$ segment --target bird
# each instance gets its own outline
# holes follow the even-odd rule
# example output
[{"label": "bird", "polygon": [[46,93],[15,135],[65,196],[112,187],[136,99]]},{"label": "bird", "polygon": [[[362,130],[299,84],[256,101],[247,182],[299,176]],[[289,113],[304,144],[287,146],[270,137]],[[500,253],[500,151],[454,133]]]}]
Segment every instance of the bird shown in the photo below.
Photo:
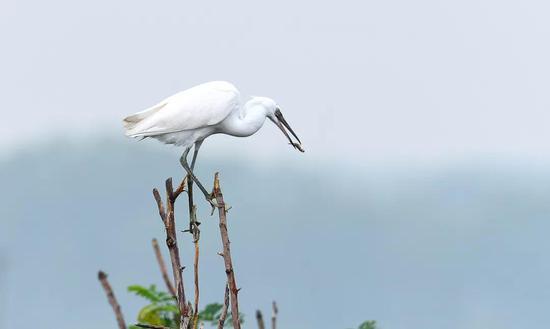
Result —
[{"label": "bird", "polygon": [[[266,97],[251,97],[248,101],[243,102],[239,91],[232,83],[225,81],[211,81],[186,89],[166,98],[153,106],[124,118],[123,123],[126,136],[141,139],[150,138],[155,139],[165,144],[172,144],[183,148],[183,152],[180,158],[180,163],[190,177],[197,185],[213,208],[217,206],[214,198],[204,187],[195,175],[194,170],[198,152],[206,138],[215,134],[224,134],[239,137],[247,137],[256,133],[263,125],[266,118],[273,122],[283,133],[292,147],[301,152],[305,152],[300,140],[284,117],[279,106],[273,99]],[[194,151],[190,166],[187,160],[187,156],[194,146]],[[289,132],[296,140],[291,139]]]}]

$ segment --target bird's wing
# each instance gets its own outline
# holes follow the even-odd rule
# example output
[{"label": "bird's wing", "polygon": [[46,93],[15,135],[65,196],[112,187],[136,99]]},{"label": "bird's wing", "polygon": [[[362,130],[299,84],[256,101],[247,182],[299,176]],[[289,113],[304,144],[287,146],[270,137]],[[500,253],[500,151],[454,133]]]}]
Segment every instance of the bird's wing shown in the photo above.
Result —
[{"label": "bird's wing", "polygon": [[124,123],[126,128],[126,135],[131,137],[148,136],[152,136],[193,129],[214,125],[225,119],[234,109],[238,108],[240,100],[240,95],[237,89],[231,84],[227,82],[216,81],[207,83],[185,90],[167,98],[156,105],[144,111],[135,114],[124,119]]}]

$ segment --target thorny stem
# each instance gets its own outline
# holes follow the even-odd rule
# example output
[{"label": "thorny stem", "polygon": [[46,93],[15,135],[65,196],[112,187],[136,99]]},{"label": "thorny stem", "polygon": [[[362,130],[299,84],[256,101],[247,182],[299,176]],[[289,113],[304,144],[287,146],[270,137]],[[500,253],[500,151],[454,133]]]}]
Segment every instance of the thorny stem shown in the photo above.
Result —
[{"label": "thorny stem", "polygon": [[199,247],[200,233],[199,224],[197,220],[196,213],[196,207],[194,203],[193,196],[193,181],[189,175],[185,178],[188,180],[188,187],[187,192],[188,196],[189,218],[190,222],[189,226],[189,230],[192,235],[195,249],[194,260],[194,313],[192,325],[193,329],[198,329],[199,301],[199,276],[198,272],[199,260]]},{"label": "thorny stem", "polygon": [[221,191],[219,180],[219,174],[215,173],[213,193],[217,201],[219,217],[219,225],[223,248],[223,254],[225,269],[230,292],[231,309],[233,325],[233,329],[241,329],[240,323],[238,305],[238,291],[231,257],[230,244],[228,236],[227,225],[226,210],[222,192]]},{"label": "thorny stem", "polygon": [[172,266],[172,270],[176,287],[176,291],[178,306],[180,313],[180,329],[187,329],[189,320],[188,311],[185,295],[182,274],[181,260],[180,259],[175,226],[174,207],[174,202],[183,190],[183,181],[175,192],[173,190],[172,179],[170,178],[165,181],[166,195],[166,209],[164,208],[160,194],[157,189],[153,189],[153,194],[157,203],[159,214],[164,224],[166,233],[166,243],[169,250]]}]

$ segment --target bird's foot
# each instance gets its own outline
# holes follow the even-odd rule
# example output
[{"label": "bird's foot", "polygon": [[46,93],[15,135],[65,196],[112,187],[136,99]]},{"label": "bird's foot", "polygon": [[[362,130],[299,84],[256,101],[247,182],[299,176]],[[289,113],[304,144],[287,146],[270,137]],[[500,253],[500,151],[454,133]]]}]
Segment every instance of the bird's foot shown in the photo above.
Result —
[{"label": "bird's foot", "polygon": [[[211,216],[213,215],[216,208],[222,208],[222,206],[218,204],[217,200],[213,194],[211,194],[207,199],[211,206],[212,207],[211,212]],[[227,212],[233,207],[230,206],[226,203],[225,204],[224,202],[223,207],[226,213]]]},{"label": "bird's foot", "polygon": [[189,229],[184,230],[181,232],[185,233],[189,233],[193,234],[193,233],[201,224],[201,222],[195,220],[195,221],[190,223],[189,225]]},{"label": "bird's foot", "polygon": [[216,198],[211,194],[207,199],[211,206],[211,216],[213,215],[216,208],[218,208],[218,204]]}]

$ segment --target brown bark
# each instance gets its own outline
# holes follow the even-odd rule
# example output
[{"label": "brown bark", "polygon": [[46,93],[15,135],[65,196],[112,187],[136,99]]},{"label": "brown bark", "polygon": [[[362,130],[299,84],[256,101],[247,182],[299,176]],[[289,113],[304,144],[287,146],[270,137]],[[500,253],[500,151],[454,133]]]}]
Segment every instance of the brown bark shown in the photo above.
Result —
[{"label": "brown bark", "polygon": [[238,294],[239,290],[236,283],[234,270],[232,263],[230,247],[230,241],[228,236],[226,212],[226,208],[220,186],[218,173],[215,173],[213,193],[216,199],[218,208],[219,218],[219,226],[223,247],[223,251],[222,255],[224,259],[225,270],[230,293],[231,309],[233,324],[233,329],[241,329],[240,322],[238,304]]},{"label": "brown bark", "polygon": [[176,288],[177,301],[180,312],[180,329],[187,329],[188,319],[188,312],[184,288],[182,273],[183,267],[182,269],[180,258],[175,226],[174,207],[174,203],[177,197],[183,190],[183,181],[174,194],[171,178],[167,179],[165,184],[166,190],[166,210],[163,204],[160,194],[156,188],[152,191],[158,207],[160,216],[164,224],[166,233],[166,243],[169,250],[174,280]]},{"label": "brown bark", "polygon": [[109,282],[106,274],[102,271],[98,271],[98,278],[101,283],[104,290],[107,296],[109,302],[112,307],[115,314],[119,329],[126,329],[126,325],[123,316],[120,305],[119,305]]},{"label": "brown bark", "polygon": [[256,313],[256,317],[258,325],[258,329],[265,329],[265,325],[262,314],[260,310],[257,310]]},{"label": "brown bark", "polygon": [[229,287],[227,283],[225,287],[224,301],[224,305],[223,305],[220,317],[218,321],[218,329],[223,329],[224,327],[225,322],[229,306],[230,301],[229,300]]},{"label": "brown bark", "polygon": [[195,240],[194,244],[195,248],[194,263],[194,285],[195,289],[194,302],[194,328],[197,328],[198,323],[199,311],[199,275],[198,271],[199,255],[199,240]]},{"label": "brown bark", "polygon": [[177,298],[177,294],[173,285],[169,277],[165,263],[161,253],[157,239],[153,239],[152,244],[158,264],[162,275],[162,277],[170,294],[171,294]]}]

